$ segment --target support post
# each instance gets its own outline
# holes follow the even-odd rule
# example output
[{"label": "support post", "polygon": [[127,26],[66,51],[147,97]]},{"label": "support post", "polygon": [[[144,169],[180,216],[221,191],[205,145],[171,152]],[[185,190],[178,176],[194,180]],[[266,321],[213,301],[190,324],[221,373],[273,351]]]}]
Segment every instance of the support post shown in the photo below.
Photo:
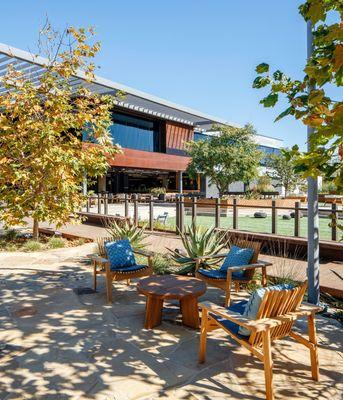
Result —
[{"label": "support post", "polygon": [[135,194],[133,195],[134,205],[134,225],[137,226],[138,226],[138,198],[137,194]]},{"label": "support post", "polygon": [[179,209],[179,223],[180,227],[179,228],[182,234],[184,231],[184,215],[185,213],[184,200],[181,196],[180,198]]},{"label": "support post", "polygon": [[124,195],[124,199],[125,217],[128,218],[129,218],[129,208],[128,195],[126,194]]},{"label": "support post", "polygon": [[104,214],[107,215],[108,215],[108,194],[104,194]]},{"label": "support post", "polygon": [[220,228],[220,198],[218,198],[216,199],[215,208],[215,226],[216,228]]},{"label": "support post", "polygon": [[196,224],[197,212],[197,198],[195,197],[193,197],[192,202],[192,223]]},{"label": "support post", "polygon": [[237,200],[235,197],[233,200],[233,229],[238,229],[238,207]]},{"label": "support post", "polygon": [[180,214],[179,199],[178,194],[175,199],[176,215],[176,234],[179,234],[180,226]]},{"label": "support post", "polygon": [[179,192],[181,195],[183,192],[183,173],[181,170],[178,174],[178,178],[179,178],[178,182],[178,186]]},{"label": "support post", "polygon": [[153,196],[151,196],[149,200],[149,227],[150,231],[153,231],[154,227],[154,222],[153,207],[154,205],[153,200]]},{"label": "support post", "polygon": [[337,205],[336,203],[332,203],[332,214],[331,231],[331,240],[333,241],[337,241]]},{"label": "support post", "polygon": [[97,197],[98,205],[98,214],[101,214],[101,196],[99,192]]},{"label": "support post", "polygon": [[91,201],[91,197],[89,196],[87,196],[86,201],[86,212],[89,213],[90,211],[91,203],[90,205]]},{"label": "support post", "polygon": [[272,200],[272,234],[277,234],[277,214],[276,201],[274,200]]},{"label": "support post", "polygon": [[294,217],[294,235],[295,237],[299,237],[300,233],[300,202],[295,202]]},{"label": "support post", "polygon": [[[308,177],[307,181],[308,183],[308,252],[308,266],[307,270],[308,280],[308,301],[313,304],[319,304],[320,291],[319,274],[319,224],[318,201],[318,179],[314,177]],[[307,55],[308,59],[312,56],[313,50],[313,44],[312,25],[311,21],[307,21]],[[314,133],[314,129],[308,125],[307,130],[307,134],[308,150],[311,150],[311,137]],[[308,92],[316,88],[314,86],[310,81],[308,88]]]}]

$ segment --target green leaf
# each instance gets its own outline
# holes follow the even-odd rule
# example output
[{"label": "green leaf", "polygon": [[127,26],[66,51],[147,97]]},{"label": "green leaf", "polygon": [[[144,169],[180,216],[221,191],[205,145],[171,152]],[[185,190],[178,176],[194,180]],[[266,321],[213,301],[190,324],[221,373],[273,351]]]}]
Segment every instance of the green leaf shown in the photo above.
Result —
[{"label": "green leaf", "polygon": [[267,86],[270,82],[270,81],[269,77],[263,77],[259,76],[258,78],[257,76],[253,82],[252,88],[259,88],[257,89]]},{"label": "green leaf", "polygon": [[293,114],[294,112],[294,108],[295,107],[291,106],[289,107],[284,111],[278,115],[274,121],[275,122],[276,122],[288,115]]},{"label": "green leaf", "polygon": [[276,103],[278,100],[278,94],[274,93],[270,93],[269,95],[260,101],[260,103],[264,105],[264,107],[273,107]]},{"label": "green leaf", "polygon": [[264,73],[269,71],[269,65],[265,63],[262,63],[258,65],[255,70],[258,73]]},{"label": "green leaf", "polygon": [[282,79],[284,75],[280,70],[278,70],[274,72],[273,75],[274,79],[279,81],[282,80]]}]

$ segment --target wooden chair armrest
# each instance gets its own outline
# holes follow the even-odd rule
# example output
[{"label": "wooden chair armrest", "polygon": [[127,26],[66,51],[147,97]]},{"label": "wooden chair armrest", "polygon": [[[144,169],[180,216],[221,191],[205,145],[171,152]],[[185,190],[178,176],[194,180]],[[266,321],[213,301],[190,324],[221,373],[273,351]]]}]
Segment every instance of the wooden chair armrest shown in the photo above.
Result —
[{"label": "wooden chair armrest", "polygon": [[110,265],[110,261],[107,259],[100,256],[97,256],[92,258],[95,262],[101,265]]},{"label": "wooden chair armrest", "polygon": [[203,302],[198,305],[202,308],[200,309],[205,309],[209,312],[233,322],[240,326],[244,327],[252,332],[258,332],[265,331],[291,321],[295,321],[301,313],[296,312],[277,317],[271,318],[265,318],[256,320],[252,320],[238,313],[234,312],[210,302]]},{"label": "wooden chair armrest", "polygon": [[271,262],[263,261],[262,260],[255,263],[250,264],[246,265],[238,266],[233,266],[228,268],[228,271],[234,272],[237,271],[244,269],[253,269],[265,267],[273,265],[272,264]]},{"label": "wooden chair armrest", "polygon": [[152,251],[145,250],[137,249],[139,250],[134,249],[133,252],[140,255],[147,257],[152,257],[156,254]]},{"label": "wooden chair armrest", "polygon": [[306,302],[302,302],[297,312],[299,312],[307,315],[317,313],[323,310],[323,307],[311,304]]}]

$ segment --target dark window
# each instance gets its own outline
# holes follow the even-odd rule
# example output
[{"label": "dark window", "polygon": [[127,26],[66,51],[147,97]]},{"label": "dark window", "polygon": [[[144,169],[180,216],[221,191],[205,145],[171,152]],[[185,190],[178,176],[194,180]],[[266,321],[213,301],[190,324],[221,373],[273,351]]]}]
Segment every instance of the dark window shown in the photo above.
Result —
[{"label": "dark window", "polygon": [[159,151],[159,126],[158,122],[151,121],[128,115],[115,113],[113,115],[113,123],[110,128],[113,143],[119,143],[122,147],[146,151]]}]

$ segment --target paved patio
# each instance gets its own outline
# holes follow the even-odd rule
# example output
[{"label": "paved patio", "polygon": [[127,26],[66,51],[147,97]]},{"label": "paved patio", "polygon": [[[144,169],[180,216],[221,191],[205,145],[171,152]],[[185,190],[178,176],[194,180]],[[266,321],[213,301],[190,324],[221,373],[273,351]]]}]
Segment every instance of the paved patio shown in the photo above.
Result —
[{"label": "paved patio", "polygon": [[[217,332],[212,334],[208,344],[208,357],[206,364],[198,365],[197,358],[199,332],[181,326],[176,306],[172,302],[165,314],[165,320],[159,328],[151,331],[143,329],[145,298],[138,295],[134,284],[129,287],[123,284],[116,284],[113,306],[105,304],[105,289],[101,277],[98,293],[79,295],[75,289],[92,286],[90,268],[86,263],[84,256],[92,251],[93,243],[75,248],[52,250],[41,253],[27,253],[22,257],[18,254],[2,253],[0,257],[0,288],[2,301],[0,305],[0,353],[1,357],[0,376],[0,399],[114,399],[118,400],[137,399],[264,399],[262,365],[246,351],[227,339],[224,334]],[[290,340],[278,341],[274,350],[276,395],[278,399],[341,399],[343,394],[342,329],[336,321],[318,317],[319,349],[321,379],[318,384],[310,379],[309,356],[307,349]],[[222,294],[216,289],[209,289],[203,298],[223,303]]]}]

